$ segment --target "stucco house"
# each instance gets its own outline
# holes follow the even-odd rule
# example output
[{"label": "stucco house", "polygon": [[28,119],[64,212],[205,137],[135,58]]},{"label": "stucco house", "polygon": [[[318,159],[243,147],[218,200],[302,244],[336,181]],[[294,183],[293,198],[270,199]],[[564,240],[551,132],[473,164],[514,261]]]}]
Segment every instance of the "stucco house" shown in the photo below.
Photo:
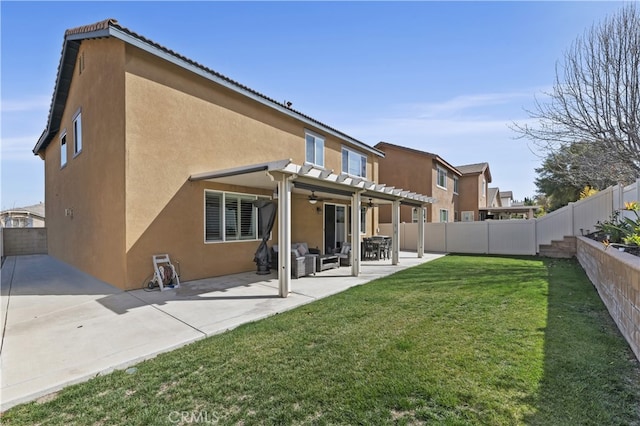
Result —
[{"label": "stucco house", "polygon": [[460,214],[460,220],[464,222],[470,221],[485,220],[487,217],[487,213],[489,190],[489,184],[492,180],[489,164],[485,162],[479,163],[456,166],[462,175],[459,184],[460,198],[459,202]]},{"label": "stucco house", "polygon": [[507,207],[511,207],[514,201],[513,198],[513,192],[511,191],[499,191],[500,205],[500,206]]},{"label": "stucco house", "polygon": [[[179,261],[183,281],[255,270],[254,254],[261,240],[256,199],[272,200],[277,203],[277,220],[268,244],[279,244],[278,264],[279,294],[285,298],[289,292],[291,264],[289,253],[292,241],[302,241],[324,252],[346,241],[352,242],[352,275],[360,274],[360,238],[374,233],[380,219],[376,208],[368,208],[368,201],[390,206],[393,224],[398,224],[401,204],[422,210],[433,201],[432,197],[383,184],[379,174],[379,163],[385,153],[342,132],[270,98],[142,36],[110,19],[66,31],[51,107],[45,129],[32,151],[45,161],[45,195],[49,254],[117,287],[128,289],[141,288],[152,271],[151,255],[164,252]],[[398,263],[398,231],[395,225],[391,263]]]},{"label": "stucco house", "polygon": [[45,207],[44,203],[39,203],[34,205],[7,209],[0,212],[0,223],[2,227],[9,228],[20,228],[41,227],[45,227]]},{"label": "stucco house", "polygon": [[513,200],[513,191],[500,191],[499,188],[489,188],[488,191],[489,196],[486,208],[480,208],[481,216],[484,211],[486,218],[499,220],[522,219],[533,219],[536,212],[542,207],[534,205],[526,205],[522,202],[517,202]]},{"label": "stucco house", "polygon": [[[374,147],[384,152],[384,157],[379,159],[379,174],[380,180],[390,185],[408,189],[431,197],[435,200],[427,206],[426,222],[450,222],[458,220],[459,202],[459,183],[462,175],[460,171],[436,154],[385,142],[380,142]],[[418,209],[410,206],[402,206],[400,213],[400,221],[409,223],[418,222]],[[380,210],[380,222],[385,223],[391,223],[391,208],[382,206]]]}]

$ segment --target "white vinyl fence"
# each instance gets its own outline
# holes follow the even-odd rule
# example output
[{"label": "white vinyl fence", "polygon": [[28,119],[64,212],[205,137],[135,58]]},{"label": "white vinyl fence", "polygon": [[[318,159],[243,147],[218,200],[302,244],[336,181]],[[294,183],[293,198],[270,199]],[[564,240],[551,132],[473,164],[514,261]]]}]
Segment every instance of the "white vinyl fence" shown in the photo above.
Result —
[{"label": "white vinyl fence", "polygon": [[[640,179],[625,188],[618,185],[605,189],[592,196],[569,205],[537,219],[506,220],[498,221],[430,223],[425,223],[425,233],[424,250],[434,252],[496,254],[535,255],[539,250],[539,245],[550,244],[552,240],[561,240],[566,236],[577,236],[596,231],[596,223],[610,219],[614,211],[623,210],[625,202],[640,201]],[[399,228],[400,250],[416,250],[417,246],[418,228],[417,223],[401,223]],[[380,234],[392,235],[392,224],[380,224]],[[621,213],[635,218],[632,212]]]}]

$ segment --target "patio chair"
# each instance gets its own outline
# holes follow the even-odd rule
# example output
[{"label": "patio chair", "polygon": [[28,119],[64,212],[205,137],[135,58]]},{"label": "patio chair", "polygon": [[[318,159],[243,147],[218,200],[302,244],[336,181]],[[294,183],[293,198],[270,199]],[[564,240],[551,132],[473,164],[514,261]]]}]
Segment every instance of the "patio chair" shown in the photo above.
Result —
[{"label": "patio chair", "polygon": [[370,238],[363,238],[363,260],[378,260],[378,245]]},{"label": "patio chair", "polygon": [[352,262],[351,261],[351,244],[349,243],[343,243],[342,246],[339,251],[335,252],[335,255],[338,256],[339,260],[340,266],[351,266]]},{"label": "patio chair", "polygon": [[[291,248],[291,276],[296,279],[308,275],[315,275],[316,271],[316,265],[315,256],[309,256],[311,255],[304,256],[300,255],[296,248]],[[271,248],[271,269],[278,270],[278,245],[273,245]]]},{"label": "patio chair", "polygon": [[392,242],[391,238],[384,238],[380,245],[380,254],[381,258],[386,259],[390,259],[391,257],[391,248]]}]

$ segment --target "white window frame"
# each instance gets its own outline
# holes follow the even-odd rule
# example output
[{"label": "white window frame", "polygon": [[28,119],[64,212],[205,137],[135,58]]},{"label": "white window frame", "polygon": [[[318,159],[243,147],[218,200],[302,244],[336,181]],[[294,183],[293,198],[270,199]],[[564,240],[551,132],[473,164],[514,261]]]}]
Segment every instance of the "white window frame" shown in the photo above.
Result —
[{"label": "white window frame", "polygon": [[[418,223],[419,213],[420,208],[413,207],[412,210],[412,223]],[[423,220],[423,222],[427,223],[426,222],[427,216],[425,213]]]},{"label": "white window frame", "polygon": [[[226,204],[228,199],[254,201],[260,198],[268,199],[269,197],[260,195],[212,190],[208,189],[204,191],[204,212],[203,235],[205,244],[218,243],[256,241],[261,240],[259,229],[258,211],[255,205],[252,210],[252,216],[253,228],[251,237],[243,237],[241,231],[243,224],[239,222],[236,226],[240,231],[236,231],[236,236],[232,238],[228,237],[226,223],[228,219],[228,213],[226,210]],[[220,205],[224,213],[219,219],[219,227],[220,239],[207,239],[207,194],[216,194],[220,196]],[[239,220],[242,221],[242,215]]]},{"label": "white window frame", "polygon": [[[341,171],[346,174],[359,177],[366,178],[367,174],[366,170],[367,168],[367,156],[359,152],[343,146],[341,158],[342,158],[342,164]],[[356,173],[352,173],[350,168],[350,164],[352,160],[358,160],[359,169]],[[346,155],[346,161],[344,160]]]},{"label": "white window frame", "polygon": [[[448,209],[440,209],[439,212],[439,217],[440,223],[444,223],[449,222],[449,213]],[[443,215],[444,213],[444,219],[446,220],[441,220],[443,219]]]},{"label": "white window frame", "polygon": [[474,211],[462,211],[461,221],[464,222],[472,222],[475,220],[474,217]]},{"label": "white window frame", "polygon": [[[305,129],[305,163],[316,165],[324,168],[324,148],[325,138],[315,133]],[[312,148],[311,152],[309,149],[310,145]]]},{"label": "white window frame", "polygon": [[459,180],[458,176],[453,176],[453,190],[454,194],[459,194]]},{"label": "white window frame", "polygon": [[82,129],[81,110],[78,110],[73,119],[73,125],[74,151],[74,157],[78,155],[82,152]]},{"label": "white window frame", "polygon": [[[447,170],[439,166],[436,166],[437,170],[437,174],[436,185],[438,187],[446,190],[447,188]],[[441,185],[441,177],[443,177],[443,182]]]},{"label": "white window frame", "polygon": [[[367,227],[366,224],[367,212],[369,208],[365,206],[361,206],[360,211],[360,229],[359,231],[361,235],[365,235]],[[348,206],[346,210],[347,218],[347,233],[351,236],[351,206]],[[335,204],[336,207],[341,205]]]},{"label": "white window frame", "polygon": [[61,134],[59,138],[60,144],[60,168],[64,168],[67,164],[68,160],[67,155],[68,157],[67,138],[67,133],[66,128]]},{"label": "white window frame", "polygon": [[486,196],[486,181],[483,177],[482,182],[482,188],[481,190],[482,196]]}]

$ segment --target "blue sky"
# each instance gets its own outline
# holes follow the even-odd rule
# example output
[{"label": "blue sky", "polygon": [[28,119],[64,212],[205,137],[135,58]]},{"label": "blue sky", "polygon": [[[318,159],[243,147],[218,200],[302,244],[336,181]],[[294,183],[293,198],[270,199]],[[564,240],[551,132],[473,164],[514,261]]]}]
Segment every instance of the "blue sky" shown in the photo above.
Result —
[{"label": "blue sky", "polygon": [[45,127],[65,30],[109,18],[140,34],[276,100],[292,102],[294,108],[371,145],[383,141],[436,153],[453,165],[488,162],[494,179],[490,186],[513,191],[516,200],[535,195],[535,170],[541,160],[532,143],[516,139],[508,124],[528,120],[525,110],[553,86],[556,63],[574,40],[593,24],[620,9],[621,2],[162,2],[16,2],[0,1],[1,39],[1,209],[24,206],[44,201],[44,162],[30,152]]}]

